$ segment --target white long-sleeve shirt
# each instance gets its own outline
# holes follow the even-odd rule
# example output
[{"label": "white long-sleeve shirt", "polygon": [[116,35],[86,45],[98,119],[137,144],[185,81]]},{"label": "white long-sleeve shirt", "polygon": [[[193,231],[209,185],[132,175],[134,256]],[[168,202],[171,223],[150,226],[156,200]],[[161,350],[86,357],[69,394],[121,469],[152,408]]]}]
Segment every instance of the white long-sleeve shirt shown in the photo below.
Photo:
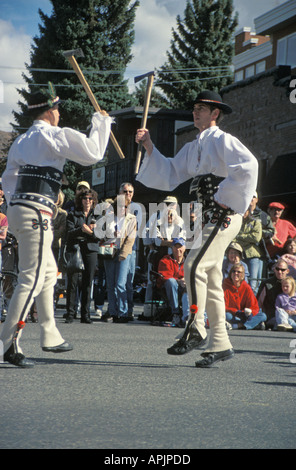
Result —
[{"label": "white long-sleeve shirt", "polygon": [[5,196],[8,203],[15,190],[19,168],[24,165],[49,166],[62,171],[66,160],[70,160],[85,166],[91,165],[103,159],[108,142],[110,134],[112,119],[110,116],[104,116],[98,112],[92,116],[92,126],[89,137],[71,128],[61,128],[57,126],[52,126],[42,120],[36,120],[26,133],[19,136],[14,142],[9,150],[6,169],[2,176],[2,183]]},{"label": "white long-sleeve shirt", "polygon": [[235,137],[222,131],[215,125],[198,134],[194,141],[188,143],[178,152],[174,158],[166,158],[154,147],[150,156],[146,155],[144,159],[137,177],[137,180],[146,186],[157,189],[161,188],[164,191],[172,191],[182,183],[197,176],[210,173],[225,178],[220,184],[214,199],[219,203],[225,205],[238,213],[243,215],[248,207],[256,190],[258,175],[258,162],[254,155]]}]

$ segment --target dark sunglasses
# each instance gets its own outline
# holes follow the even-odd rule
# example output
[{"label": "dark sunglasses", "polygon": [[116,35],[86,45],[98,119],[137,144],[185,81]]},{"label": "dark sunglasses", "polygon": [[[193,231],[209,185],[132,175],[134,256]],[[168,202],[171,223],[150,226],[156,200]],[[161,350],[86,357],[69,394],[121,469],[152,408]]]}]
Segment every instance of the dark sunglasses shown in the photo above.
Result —
[{"label": "dark sunglasses", "polygon": [[88,200],[93,201],[93,198],[91,197],[85,197],[81,198],[84,200]]},{"label": "dark sunglasses", "polygon": [[134,192],[131,190],[123,190],[124,193],[128,193],[132,194]]},{"label": "dark sunglasses", "polygon": [[287,270],[286,268],[281,268],[277,267],[275,268],[278,272],[279,271],[283,272]]}]

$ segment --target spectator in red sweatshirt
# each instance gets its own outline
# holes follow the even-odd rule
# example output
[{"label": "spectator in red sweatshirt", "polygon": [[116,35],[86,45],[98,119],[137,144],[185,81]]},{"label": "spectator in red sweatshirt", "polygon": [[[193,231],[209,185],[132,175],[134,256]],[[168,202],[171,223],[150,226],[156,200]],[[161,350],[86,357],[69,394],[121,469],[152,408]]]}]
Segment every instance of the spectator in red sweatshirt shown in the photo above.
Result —
[{"label": "spectator in red sweatshirt", "polygon": [[273,237],[269,239],[269,243],[267,245],[267,249],[271,258],[275,258],[281,255],[283,249],[286,242],[288,238],[294,238],[296,235],[296,227],[292,223],[287,220],[281,218],[285,207],[282,203],[273,202],[269,204],[267,211],[271,218],[273,225],[275,229],[275,233]]},{"label": "spectator in red sweatshirt", "polygon": [[236,263],[230,270],[228,278],[224,279],[223,284],[226,313],[226,321],[235,329],[255,329],[253,328],[265,329],[264,323],[267,317],[259,308],[257,300],[249,284],[244,280],[245,276],[244,266],[240,263]]},{"label": "spectator in red sweatshirt", "polygon": [[[184,238],[173,238],[171,247],[172,249],[172,254],[164,256],[160,261],[158,267],[158,273],[162,275],[158,280],[158,287],[165,289],[168,300],[173,316],[173,321],[176,326],[184,327],[189,313],[189,302],[184,277],[184,263],[185,259],[184,255],[186,247]],[[182,315],[180,314],[179,303],[179,299],[181,299],[182,307]]]}]

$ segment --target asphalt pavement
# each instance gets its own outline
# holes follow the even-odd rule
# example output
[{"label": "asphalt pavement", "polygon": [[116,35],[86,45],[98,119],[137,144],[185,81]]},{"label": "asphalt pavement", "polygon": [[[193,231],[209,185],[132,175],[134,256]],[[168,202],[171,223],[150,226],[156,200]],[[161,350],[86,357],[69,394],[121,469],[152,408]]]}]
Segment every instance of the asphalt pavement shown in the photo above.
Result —
[{"label": "asphalt pavement", "polygon": [[[295,449],[296,334],[292,333],[267,331],[229,331],[236,357],[209,369],[197,369],[194,362],[200,358],[200,351],[194,351],[182,357],[169,356],[166,351],[181,330],[171,327],[155,326],[137,319],[138,314],[143,313],[143,305],[138,305],[135,310],[135,321],[124,324],[104,323],[93,317],[92,325],[80,324],[79,319],[70,324],[64,324],[63,309],[57,309],[56,320],[63,337],[74,345],[73,351],[62,354],[44,353],[39,346],[39,324],[28,322],[23,332],[22,347],[26,356],[36,362],[34,369],[21,369],[6,363],[0,363],[1,398],[0,421],[0,449],[100,449],[103,463],[112,464],[103,460],[120,458],[124,449],[127,455],[136,455],[139,449],[147,450],[150,456],[188,454],[198,449]],[[132,462],[114,462],[135,466]]]}]

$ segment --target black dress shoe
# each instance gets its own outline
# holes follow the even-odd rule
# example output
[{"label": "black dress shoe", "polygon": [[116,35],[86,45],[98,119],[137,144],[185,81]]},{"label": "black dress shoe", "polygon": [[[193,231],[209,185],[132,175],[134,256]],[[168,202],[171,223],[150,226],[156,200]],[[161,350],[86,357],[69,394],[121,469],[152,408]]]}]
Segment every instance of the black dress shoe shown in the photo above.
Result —
[{"label": "black dress shoe", "polygon": [[83,318],[81,317],[80,323],[91,324],[93,323],[91,319],[89,318],[91,317],[83,317]]},{"label": "black dress shoe", "polygon": [[123,316],[117,317],[119,316],[114,316],[113,319],[113,323],[126,323],[128,322],[128,318],[127,316]]},{"label": "black dress shoe", "polygon": [[19,367],[24,368],[30,368],[34,367],[35,363],[32,361],[26,358],[23,354],[19,353],[16,353],[15,354],[13,344],[6,352],[4,355],[4,361],[12,364]]},{"label": "black dress shoe", "polygon": [[65,352],[72,351],[73,349],[73,348],[69,343],[65,341],[65,342],[57,346],[51,347],[42,347],[42,350],[46,352],[60,353]]},{"label": "black dress shoe", "polygon": [[68,324],[73,323],[74,319],[73,316],[66,316],[65,319],[65,323]]},{"label": "black dress shoe", "polygon": [[230,349],[218,352],[206,352],[202,353],[203,359],[195,363],[195,366],[199,368],[208,368],[213,366],[216,362],[223,361],[230,359],[235,356],[234,355],[234,351],[232,348]]},{"label": "black dress shoe", "polygon": [[186,330],[185,332],[181,339],[180,339],[173,345],[166,350],[169,355],[183,355],[190,352],[194,349],[198,349],[205,345],[207,341],[207,338],[203,339],[197,329],[193,327],[191,327],[189,334],[186,334]]}]

